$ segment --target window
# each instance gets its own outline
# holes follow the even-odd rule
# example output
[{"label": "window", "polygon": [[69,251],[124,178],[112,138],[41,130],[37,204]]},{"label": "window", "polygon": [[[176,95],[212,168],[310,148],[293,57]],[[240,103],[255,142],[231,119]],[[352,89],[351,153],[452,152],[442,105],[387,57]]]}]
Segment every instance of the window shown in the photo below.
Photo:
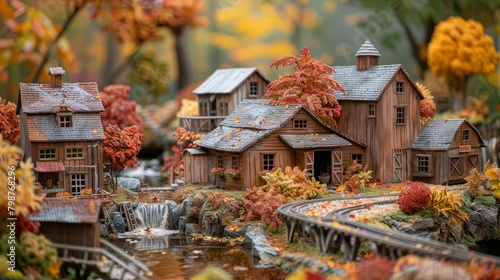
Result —
[{"label": "window", "polygon": [[305,119],[294,119],[293,124],[293,128],[296,129],[306,129],[307,127],[307,120]]},{"label": "window", "polygon": [[45,148],[39,150],[39,159],[42,160],[52,160],[56,159],[56,152],[55,148]]},{"label": "window", "polygon": [[59,124],[60,127],[72,127],[72,117],[69,115],[65,115],[63,116],[58,116]]},{"label": "window", "polygon": [[404,82],[396,82],[396,92],[397,94],[401,94],[404,93]]},{"label": "window", "polygon": [[86,187],[86,174],[71,174],[71,193],[72,195],[76,195],[80,194],[81,190]]},{"label": "window", "polygon": [[239,170],[239,157],[237,156],[232,156],[231,159],[231,168],[235,170]]},{"label": "window", "polygon": [[360,154],[352,154],[352,161],[356,160],[358,164],[362,164],[362,155]]},{"label": "window", "polygon": [[217,167],[222,168],[224,168],[224,156],[222,154],[218,154],[220,155],[217,155]]},{"label": "window", "polygon": [[199,115],[202,116],[209,116],[208,105],[210,104],[206,101],[200,101],[199,104]]},{"label": "window", "polygon": [[462,141],[470,141],[470,131],[469,129],[466,129],[462,130]]},{"label": "window", "polygon": [[417,172],[422,173],[427,173],[431,171],[430,168],[430,155],[417,155]]},{"label": "window", "polygon": [[229,115],[229,102],[219,101],[218,105],[218,116],[225,116]]},{"label": "window", "polygon": [[274,154],[263,154],[262,157],[262,170],[266,170],[270,171],[271,170],[275,167],[274,164]]},{"label": "window", "polygon": [[369,104],[368,107],[368,117],[375,117],[375,104]]},{"label": "window", "polygon": [[258,97],[258,82],[252,81],[254,82],[250,82],[250,89],[249,96],[252,97]]},{"label": "window", "polygon": [[405,123],[405,108],[403,107],[396,107],[396,125],[406,124]]},{"label": "window", "polygon": [[66,148],[66,158],[69,159],[83,159],[83,148],[79,147],[72,147],[70,148]]}]

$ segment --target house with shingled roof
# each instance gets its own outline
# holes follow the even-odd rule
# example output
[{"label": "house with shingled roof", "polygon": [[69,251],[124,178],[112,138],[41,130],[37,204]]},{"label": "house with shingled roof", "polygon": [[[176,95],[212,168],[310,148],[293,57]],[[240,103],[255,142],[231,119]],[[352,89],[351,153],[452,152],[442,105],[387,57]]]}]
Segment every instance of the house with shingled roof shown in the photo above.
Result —
[{"label": "house with shingled roof", "polygon": [[485,144],[478,130],[465,119],[445,119],[443,120],[431,120],[427,121],[418,135],[411,147],[414,155],[412,161],[412,171],[413,179],[418,181],[437,184],[454,183],[458,183],[463,182],[463,179],[469,175],[469,171],[473,168],[482,168],[481,149]]},{"label": "house with shingled roof", "polygon": [[355,160],[364,165],[368,165],[368,169],[373,170],[373,178],[379,178],[385,182],[400,182],[411,179],[412,161],[411,147],[420,130],[420,121],[419,117],[420,101],[424,97],[405,69],[401,64],[379,65],[380,52],[367,40],[356,53],[357,65],[345,66],[334,66],[333,78],[344,87],[345,92],[338,92],[334,93],[342,109],[340,117],[336,120],[339,130],[366,145],[365,158],[354,154],[351,160]]},{"label": "house with shingled roof", "polygon": [[[364,156],[365,146],[322,121],[313,112],[301,105],[278,105],[268,104],[268,100],[245,100],[215,129],[194,143],[207,151],[208,163],[208,170],[217,167],[225,169],[233,169],[239,171],[239,175],[229,181],[223,176],[217,177],[215,183],[230,189],[244,190],[245,188],[265,184],[258,176],[262,171],[268,171],[279,167],[296,166],[302,169],[306,169],[309,176],[317,177],[323,173],[332,174],[331,180],[334,185],[342,183],[343,167],[350,163],[353,154]],[[197,172],[200,167],[189,164],[189,152],[185,157],[185,173]],[[210,174],[205,174],[205,178],[209,178]]]},{"label": "house with shingled roof", "polygon": [[90,188],[95,189],[103,186],[103,149],[102,144],[105,137],[101,122],[100,112],[104,111],[96,82],[73,83],[62,83],[62,77],[65,73],[64,69],[58,66],[57,60],[49,70],[51,84],[21,83],[19,90],[18,112],[21,124],[21,144],[25,158],[31,158],[35,164],[37,180],[45,193],[68,192],[74,195],[79,194],[83,188]]},{"label": "house with shingled roof", "polygon": [[256,68],[232,68],[228,69],[218,69],[206,80],[192,92],[198,97],[198,104],[199,112],[198,116],[179,116],[179,126],[184,127],[188,130],[198,133],[207,133],[216,128],[222,120],[228,116],[243,100],[250,99],[260,99],[265,94],[267,86],[271,81],[266,77]]}]

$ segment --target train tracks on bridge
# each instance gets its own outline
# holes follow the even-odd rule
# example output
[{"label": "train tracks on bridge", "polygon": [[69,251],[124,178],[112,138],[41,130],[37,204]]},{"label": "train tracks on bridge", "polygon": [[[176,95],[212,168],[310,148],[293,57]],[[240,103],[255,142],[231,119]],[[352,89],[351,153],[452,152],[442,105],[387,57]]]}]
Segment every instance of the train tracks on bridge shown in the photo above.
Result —
[{"label": "train tracks on bridge", "polygon": [[392,258],[398,258],[408,254],[460,261],[469,261],[473,259],[482,262],[488,262],[500,267],[500,258],[471,251],[458,249],[447,244],[417,236],[375,226],[350,219],[349,215],[353,211],[386,204],[394,204],[398,198],[394,195],[335,198],[303,201],[283,205],[277,209],[277,213],[283,220],[286,226],[288,243],[292,243],[296,233],[300,236],[311,236],[321,253],[336,253],[341,252],[346,260],[352,261],[356,259],[361,243],[368,244],[375,254]]}]

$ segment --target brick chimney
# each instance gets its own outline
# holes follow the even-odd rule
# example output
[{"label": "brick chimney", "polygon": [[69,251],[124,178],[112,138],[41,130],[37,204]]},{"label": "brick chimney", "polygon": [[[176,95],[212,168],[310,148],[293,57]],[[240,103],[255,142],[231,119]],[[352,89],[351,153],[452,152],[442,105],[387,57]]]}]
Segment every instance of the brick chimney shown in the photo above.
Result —
[{"label": "brick chimney", "polygon": [[357,69],[358,71],[362,71],[370,69],[371,66],[375,66],[380,65],[378,61],[380,56],[381,56],[377,49],[375,48],[371,42],[367,39],[364,44],[360,47],[356,54],[357,60]]},{"label": "brick chimney", "polygon": [[58,66],[58,61],[56,60],[54,60],[53,67],[51,67],[50,66],[49,71],[51,86],[54,88],[58,88],[62,87],[62,77],[65,73],[65,70],[61,67]]}]

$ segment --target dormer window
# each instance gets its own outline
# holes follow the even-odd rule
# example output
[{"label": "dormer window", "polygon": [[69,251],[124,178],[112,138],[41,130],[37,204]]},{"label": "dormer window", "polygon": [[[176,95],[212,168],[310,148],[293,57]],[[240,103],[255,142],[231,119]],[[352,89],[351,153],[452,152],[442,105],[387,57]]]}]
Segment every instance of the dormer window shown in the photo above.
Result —
[{"label": "dormer window", "polygon": [[249,96],[252,97],[258,97],[258,82],[254,81],[250,82],[250,89]]},{"label": "dormer window", "polygon": [[293,122],[293,128],[296,129],[307,129],[308,127],[307,119],[294,119]]},{"label": "dormer window", "polygon": [[70,114],[58,114],[57,117],[58,123],[60,127],[72,127],[72,115]]}]

